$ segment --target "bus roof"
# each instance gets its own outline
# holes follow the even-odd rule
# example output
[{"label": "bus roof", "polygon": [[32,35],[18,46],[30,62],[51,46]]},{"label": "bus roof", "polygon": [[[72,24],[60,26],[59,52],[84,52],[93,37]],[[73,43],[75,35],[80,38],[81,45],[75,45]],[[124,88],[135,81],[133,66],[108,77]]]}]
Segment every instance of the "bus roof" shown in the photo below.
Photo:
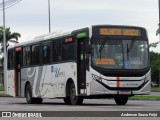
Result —
[{"label": "bus roof", "polygon": [[[45,41],[49,40],[50,39],[56,38],[69,35],[73,33],[75,31],[77,31],[81,29],[76,29],[78,30],[74,30],[69,32],[54,32],[38,36],[31,40],[24,42],[15,44],[14,46],[9,46],[8,49],[15,47],[23,46],[39,42],[44,40]],[[131,28],[136,28],[145,30],[145,28],[136,26],[124,25],[111,25],[107,24],[109,25],[93,25],[90,27],[85,27],[87,28],[91,31],[93,30],[90,30],[96,27],[111,27],[126,28],[124,27]]]},{"label": "bus roof", "polygon": [[25,42],[19,43],[16,44],[8,47],[8,49],[15,47],[26,45],[30,44],[33,43],[31,44],[39,42],[43,40],[45,41],[46,39],[46,41],[50,39],[57,38],[63,36],[69,35],[73,32],[53,32],[51,33],[38,36],[31,40]]}]

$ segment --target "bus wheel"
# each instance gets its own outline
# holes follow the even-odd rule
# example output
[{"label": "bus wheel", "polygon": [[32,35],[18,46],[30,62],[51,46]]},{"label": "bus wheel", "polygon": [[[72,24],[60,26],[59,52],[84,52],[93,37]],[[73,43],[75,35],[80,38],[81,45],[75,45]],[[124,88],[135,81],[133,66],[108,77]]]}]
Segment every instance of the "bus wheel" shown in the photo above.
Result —
[{"label": "bus wheel", "polygon": [[26,88],[26,99],[28,104],[41,104],[43,100],[42,98],[33,98],[32,96],[31,85],[29,83]]},{"label": "bus wheel", "polygon": [[67,104],[71,104],[70,97],[67,97],[63,99],[66,105]]},{"label": "bus wheel", "polygon": [[74,84],[71,84],[70,91],[70,103],[73,105],[79,105],[83,103],[83,98],[78,96],[76,96],[76,90]]},{"label": "bus wheel", "polygon": [[26,88],[26,100],[28,104],[33,104],[35,100],[34,99],[33,97],[32,99],[32,95],[31,86],[29,83]]},{"label": "bus wheel", "polygon": [[124,96],[120,97],[116,97],[114,98],[117,105],[125,105],[128,101],[128,97]]},{"label": "bus wheel", "polygon": [[35,104],[41,104],[43,100],[42,98],[34,98],[35,100]]}]

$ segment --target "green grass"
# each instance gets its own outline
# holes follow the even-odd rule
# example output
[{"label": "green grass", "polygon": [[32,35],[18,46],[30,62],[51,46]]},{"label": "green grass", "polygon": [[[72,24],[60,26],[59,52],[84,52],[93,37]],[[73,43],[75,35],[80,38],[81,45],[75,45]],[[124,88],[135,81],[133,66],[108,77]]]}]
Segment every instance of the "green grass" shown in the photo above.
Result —
[{"label": "green grass", "polygon": [[11,95],[5,94],[0,94],[0,97],[9,97]]},{"label": "green grass", "polygon": [[151,91],[156,91],[160,92],[160,87],[153,87],[152,86]]},{"label": "green grass", "polygon": [[136,95],[138,96],[134,96],[130,98],[137,99],[159,99],[160,101],[160,96],[153,96],[147,95],[149,96],[145,95],[147,96],[144,95],[140,96]]},{"label": "green grass", "polygon": [[4,91],[4,86],[0,86],[0,91]]}]

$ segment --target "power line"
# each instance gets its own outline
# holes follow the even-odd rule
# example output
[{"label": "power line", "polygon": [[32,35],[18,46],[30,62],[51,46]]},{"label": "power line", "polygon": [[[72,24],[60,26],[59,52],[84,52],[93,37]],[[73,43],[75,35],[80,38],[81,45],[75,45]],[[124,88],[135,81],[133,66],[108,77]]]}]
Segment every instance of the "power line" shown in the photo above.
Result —
[{"label": "power line", "polygon": [[[16,1],[19,1],[17,0],[9,0],[7,1],[3,1],[5,2],[5,6],[10,3],[12,3]],[[3,5],[3,2],[1,2],[0,5]]]},{"label": "power line", "polygon": [[[6,6],[18,1],[20,0],[7,0],[9,1],[5,1],[4,5]],[[0,3],[0,7],[3,7],[3,3],[4,2]]]},{"label": "power line", "polygon": [[[17,4],[23,0],[9,0],[5,2],[5,9],[7,9]],[[0,11],[4,10],[3,9],[3,3],[0,3]]]}]

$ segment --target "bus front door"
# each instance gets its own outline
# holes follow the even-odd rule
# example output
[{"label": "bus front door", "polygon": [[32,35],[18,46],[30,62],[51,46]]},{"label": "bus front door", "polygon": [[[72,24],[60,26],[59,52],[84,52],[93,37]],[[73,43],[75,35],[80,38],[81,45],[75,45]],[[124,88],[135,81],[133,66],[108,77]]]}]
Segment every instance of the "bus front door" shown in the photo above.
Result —
[{"label": "bus front door", "polygon": [[86,39],[78,39],[77,54],[77,82],[78,90],[78,94],[85,94],[86,92]]},{"label": "bus front door", "polygon": [[15,54],[16,52],[15,57],[15,96],[19,96],[20,98],[21,94],[21,47],[17,47],[19,48],[16,48],[15,52],[16,50]]}]

